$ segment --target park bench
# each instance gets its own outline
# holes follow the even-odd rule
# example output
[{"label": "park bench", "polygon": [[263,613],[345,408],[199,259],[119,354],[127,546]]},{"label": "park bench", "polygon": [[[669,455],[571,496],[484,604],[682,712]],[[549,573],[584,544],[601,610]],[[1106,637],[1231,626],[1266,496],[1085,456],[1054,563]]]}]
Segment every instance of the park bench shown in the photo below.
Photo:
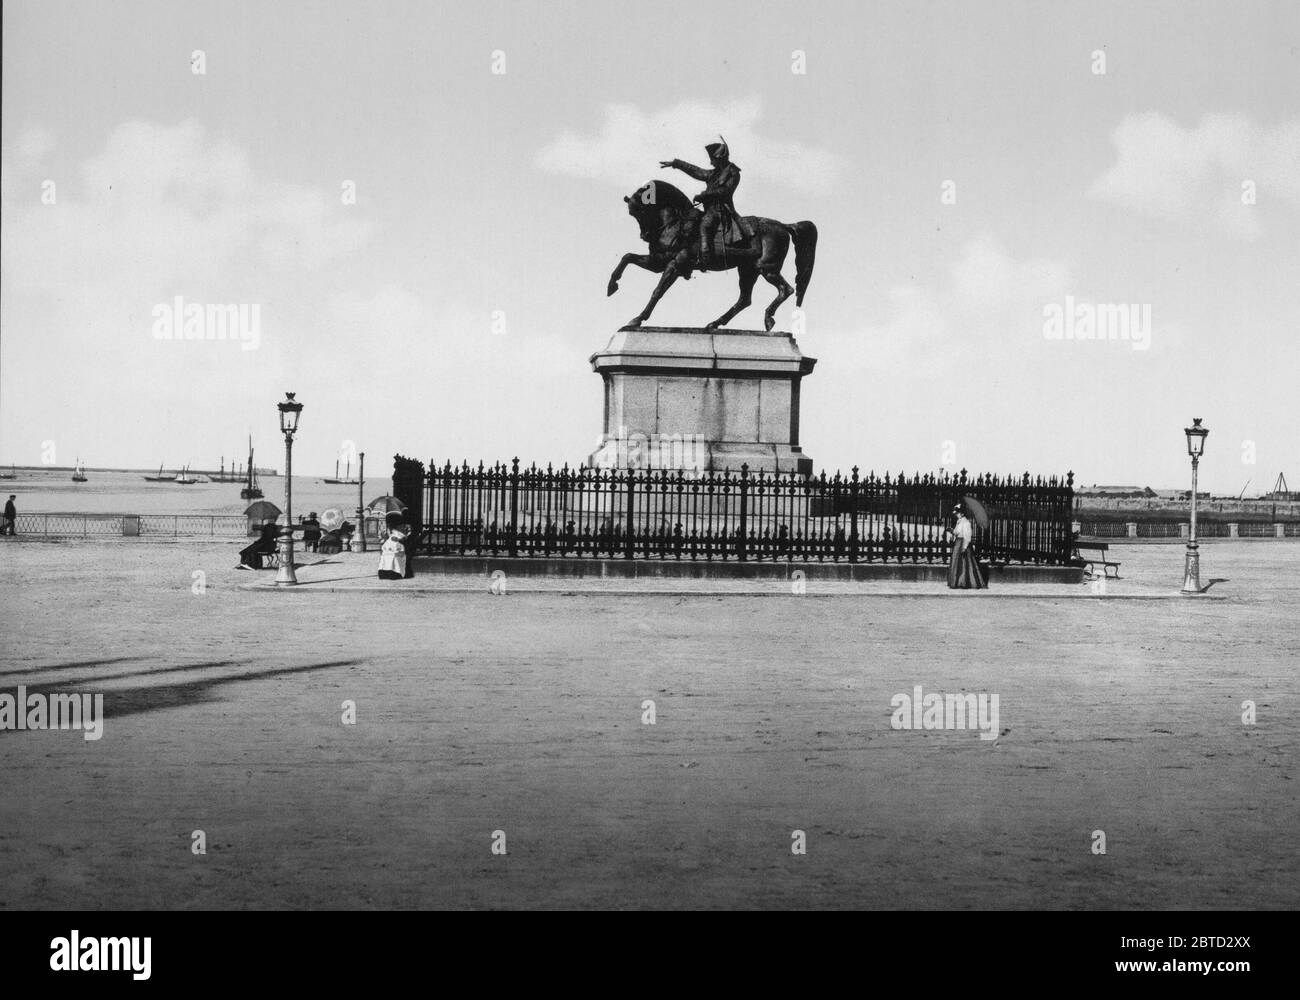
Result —
[{"label": "park bench", "polygon": [[1108,578],[1119,579],[1120,562],[1107,560],[1108,543],[1096,542],[1082,542],[1075,540],[1073,544],[1073,556],[1084,568],[1088,576],[1092,577],[1096,575],[1095,566],[1099,563],[1103,568],[1103,576]]}]

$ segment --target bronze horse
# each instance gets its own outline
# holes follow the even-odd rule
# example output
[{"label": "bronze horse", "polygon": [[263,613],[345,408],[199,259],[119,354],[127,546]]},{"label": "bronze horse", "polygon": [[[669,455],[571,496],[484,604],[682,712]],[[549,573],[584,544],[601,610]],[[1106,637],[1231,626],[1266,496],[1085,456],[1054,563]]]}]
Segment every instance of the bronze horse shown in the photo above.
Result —
[{"label": "bronze horse", "polygon": [[[746,217],[754,235],[750,240],[731,246],[720,246],[701,263],[694,258],[700,213],[681,190],[663,181],[651,181],[623,200],[641,229],[641,238],[650,245],[649,254],[625,254],[609,279],[607,294],[613,295],[627,265],[632,264],[663,275],[643,311],[626,325],[635,329],[645,322],[664,293],[688,267],[710,271],[738,270],[739,296],[735,304],[705,328],[717,329],[751,304],[753,288],[760,274],[779,291],[765,312],[765,330],[773,329],[775,310],[792,294],[797,293],[796,305],[801,306],[813,269],[818,230],[810,220],[788,225],[765,217]],[[782,276],[781,269],[793,240],[795,250],[796,280],[793,289]]]}]

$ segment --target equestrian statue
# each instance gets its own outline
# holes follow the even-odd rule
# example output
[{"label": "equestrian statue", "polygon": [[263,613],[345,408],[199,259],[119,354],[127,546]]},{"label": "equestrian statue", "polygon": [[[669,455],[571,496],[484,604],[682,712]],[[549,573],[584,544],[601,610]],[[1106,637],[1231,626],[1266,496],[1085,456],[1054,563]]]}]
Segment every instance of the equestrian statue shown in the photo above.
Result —
[{"label": "equestrian statue", "polygon": [[[648,319],[654,307],[677,278],[689,279],[695,271],[724,271],[734,268],[738,271],[739,297],[733,306],[705,328],[711,330],[721,327],[752,303],[752,289],[760,275],[777,289],[777,296],[765,310],[765,329],[769,331],[774,327],[776,310],[791,294],[797,294],[796,303],[800,307],[813,270],[818,229],[810,220],[788,224],[758,216],[741,217],[735,210],[733,196],[740,180],[740,168],[731,162],[725,138],[705,146],[711,164],[707,169],[679,160],[661,161],[660,167],[676,169],[705,184],[705,189],[692,200],[676,187],[664,181],[650,181],[623,199],[651,252],[644,254],[625,254],[609,279],[606,294],[613,295],[629,263],[662,275],[644,310],[626,325],[635,329]],[[780,272],[792,242],[795,250],[796,276],[793,289]]]}]

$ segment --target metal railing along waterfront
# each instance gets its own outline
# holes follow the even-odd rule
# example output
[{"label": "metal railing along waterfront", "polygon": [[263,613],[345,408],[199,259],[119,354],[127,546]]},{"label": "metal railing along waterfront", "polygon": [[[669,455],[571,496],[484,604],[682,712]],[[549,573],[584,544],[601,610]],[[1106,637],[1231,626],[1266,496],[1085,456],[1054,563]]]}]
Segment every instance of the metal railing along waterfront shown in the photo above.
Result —
[{"label": "metal railing along waterfront", "polygon": [[[219,538],[240,539],[257,534],[257,526],[251,527],[246,515],[178,514],[116,514],[20,512],[16,519],[16,533],[20,535],[51,538],[91,538],[138,537],[150,539],[214,537]],[[382,516],[368,513],[363,520],[367,541],[377,544],[382,541],[384,525]],[[346,518],[356,524],[355,514]]]},{"label": "metal railing along waterfront", "polygon": [[[1083,519],[1078,522],[1080,539],[1188,539],[1190,530],[1188,519],[1128,522],[1109,520],[1100,521]],[[1286,538],[1300,536],[1300,521],[1229,521],[1200,519],[1198,523],[1198,538]]]},{"label": "metal railing along waterfront", "polygon": [[157,514],[134,515],[130,514],[112,514],[19,512],[14,529],[21,535],[55,538],[79,538],[138,537],[150,538],[179,537],[211,537],[242,538],[248,535],[248,519],[243,515]]},{"label": "metal railing along waterfront", "polygon": [[950,543],[945,534],[953,505],[964,496],[976,497],[988,509],[992,523],[975,538],[982,554],[996,562],[1069,563],[1073,478],[944,474],[861,476],[859,470],[820,476],[740,470],[716,472],[521,466],[516,458],[510,465],[430,465],[396,456],[393,493],[406,504],[409,520],[420,525],[421,551],[445,555],[696,560],[756,560],[930,563],[947,561]]}]

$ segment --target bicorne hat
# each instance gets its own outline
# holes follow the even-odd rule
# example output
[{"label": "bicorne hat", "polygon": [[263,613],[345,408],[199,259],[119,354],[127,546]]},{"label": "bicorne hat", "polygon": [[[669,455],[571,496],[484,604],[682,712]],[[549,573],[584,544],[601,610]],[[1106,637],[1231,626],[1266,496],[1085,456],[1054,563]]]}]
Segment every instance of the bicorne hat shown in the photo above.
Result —
[{"label": "bicorne hat", "polygon": [[705,150],[711,159],[720,159],[729,158],[729,149],[725,139],[719,135],[719,142],[706,145]]}]

